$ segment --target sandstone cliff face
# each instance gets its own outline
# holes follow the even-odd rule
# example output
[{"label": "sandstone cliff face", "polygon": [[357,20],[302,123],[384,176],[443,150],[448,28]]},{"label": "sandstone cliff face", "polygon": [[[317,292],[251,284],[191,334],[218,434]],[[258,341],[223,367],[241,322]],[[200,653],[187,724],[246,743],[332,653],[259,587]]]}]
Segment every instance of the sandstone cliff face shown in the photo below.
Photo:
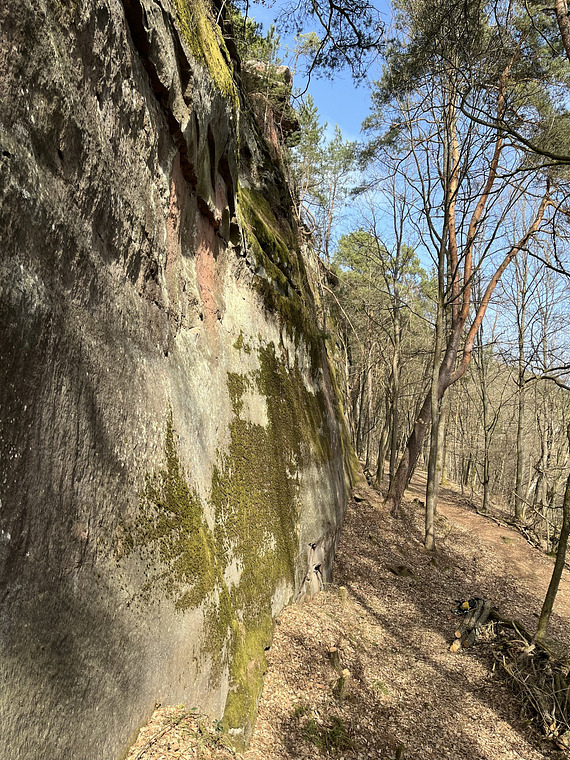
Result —
[{"label": "sandstone cliff face", "polygon": [[316,320],[310,260],[300,252],[287,189],[240,94],[234,67],[207,7],[195,0],[10,0],[0,5],[0,501],[0,758],[90,760],[119,758],[157,700],[198,706],[221,718],[236,738],[245,738],[255,712],[273,616],[301,589],[311,553],[328,573],[344,505],[347,454],[335,386]]}]

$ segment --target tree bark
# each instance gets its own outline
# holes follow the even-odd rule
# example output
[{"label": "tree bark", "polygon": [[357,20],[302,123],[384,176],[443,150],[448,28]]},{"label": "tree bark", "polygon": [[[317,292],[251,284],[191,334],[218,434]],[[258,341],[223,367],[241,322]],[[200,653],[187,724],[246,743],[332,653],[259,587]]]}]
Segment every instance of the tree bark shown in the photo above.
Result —
[{"label": "tree bark", "polygon": [[526,251],[521,259],[520,278],[517,276],[517,301],[520,294],[520,304],[517,304],[518,338],[518,397],[517,420],[515,494],[515,519],[524,521],[525,511],[525,499],[523,493],[523,483],[525,452],[523,429],[524,429],[525,401],[525,346],[524,342],[525,334],[527,298],[526,291],[528,279],[528,261]]},{"label": "tree bark", "polygon": [[[556,555],[556,559],[550,583],[547,591],[538,622],[537,631],[535,638],[538,642],[542,643],[545,639],[554,603],[557,593],[565,562],[568,540],[570,533],[570,473],[567,480],[563,504],[563,521]],[[568,441],[570,445],[570,424],[567,430]]]},{"label": "tree bark", "polygon": [[438,450],[436,466],[436,478],[439,487],[447,481],[447,468],[446,464],[447,454],[447,439],[446,430],[448,425],[449,411],[449,406],[444,395],[440,404],[440,416],[438,442]]},{"label": "tree bark", "polygon": [[445,284],[446,237],[443,233],[441,241],[438,258],[438,292],[432,378],[430,392],[430,406],[431,424],[428,468],[426,490],[425,535],[424,544],[427,551],[435,551],[436,547],[435,534],[435,516],[439,482],[437,478],[437,464],[439,443],[440,407],[440,397],[438,392],[439,380],[440,355],[442,350],[445,308]]},{"label": "tree bark", "polygon": [[555,0],[555,11],[557,22],[560,30],[562,41],[568,58],[570,61],[570,20],[568,12],[568,8],[566,0]]},{"label": "tree bark", "polygon": [[396,468],[398,452],[399,430],[399,403],[400,381],[401,345],[401,336],[402,328],[401,323],[399,289],[395,283],[394,288],[394,297],[395,301],[393,322],[394,328],[394,339],[391,374],[391,425],[390,448],[389,481],[389,487],[394,479]]},{"label": "tree bark", "polygon": [[[378,448],[378,454],[376,466],[376,473],[374,485],[376,489],[380,488],[383,482],[384,476],[384,463],[385,461],[388,443],[389,428],[388,419],[386,419],[380,438]],[[386,416],[388,418],[388,411]]]}]

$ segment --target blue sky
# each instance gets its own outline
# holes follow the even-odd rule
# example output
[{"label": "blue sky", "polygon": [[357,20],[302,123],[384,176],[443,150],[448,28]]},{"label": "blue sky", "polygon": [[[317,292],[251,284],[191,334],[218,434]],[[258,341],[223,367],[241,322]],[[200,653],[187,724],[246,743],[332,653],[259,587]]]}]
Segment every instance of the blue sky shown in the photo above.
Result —
[{"label": "blue sky", "polygon": [[[369,90],[365,84],[356,87],[348,71],[340,75],[336,74],[334,80],[312,77],[308,91],[312,96],[319,111],[321,122],[328,122],[327,134],[331,136],[337,123],[346,139],[359,139],[361,126],[369,111]],[[265,33],[268,29],[279,9],[279,0],[271,7],[267,7],[254,2],[250,3],[249,16],[262,24]],[[384,0],[378,3],[384,23],[388,20],[388,3]],[[371,80],[379,77],[380,69],[378,64],[374,64],[371,68],[369,76]],[[297,75],[294,85],[299,88],[304,87],[304,81]],[[293,41],[282,35],[281,42],[292,47]]]}]

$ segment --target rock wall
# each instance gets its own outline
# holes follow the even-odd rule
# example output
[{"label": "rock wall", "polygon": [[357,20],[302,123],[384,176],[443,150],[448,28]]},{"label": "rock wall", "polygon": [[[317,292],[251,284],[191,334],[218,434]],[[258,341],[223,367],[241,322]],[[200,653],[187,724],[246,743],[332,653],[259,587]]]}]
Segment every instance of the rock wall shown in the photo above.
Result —
[{"label": "rock wall", "polygon": [[310,560],[316,556],[327,577],[344,508],[348,449],[334,377],[320,330],[310,254],[301,252],[286,186],[239,89],[239,62],[231,58],[209,8],[197,0],[10,0],[0,5],[0,675],[0,759],[107,760],[121,756],[157,701],[197,706],[220,718],[238,742],[246,739],[254,717],[274,615],[301,590]]}]

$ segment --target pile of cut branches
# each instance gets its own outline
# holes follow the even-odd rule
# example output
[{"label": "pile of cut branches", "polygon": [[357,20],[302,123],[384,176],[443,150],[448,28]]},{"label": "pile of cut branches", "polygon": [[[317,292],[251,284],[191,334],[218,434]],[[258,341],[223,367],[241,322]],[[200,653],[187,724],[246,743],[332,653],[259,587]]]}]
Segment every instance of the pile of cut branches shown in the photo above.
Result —
[{"label": "pile of cut branches", "polygon": [[519,630],[499,625],[496,639],[491,645],[494,656],[508,676],[527,714],[538,722],[546,737],[554,741],[561,749],[570,749],[570,663],[558,660],[544,647],[533,641]]},{"label": "pile of cut branches", "polygon": [[463,618],[455,633],[455,640],[450,647],[450,651],[458,651],[473,645],[478,640],[485,639],[495,659],[507,675],[522,704],[523,710],[560,749],[570,750],[570,660],[558,660],[547,646],[534,640],[532,636],[520,622],[502,617],[489,601],[478,598],[458,603],[458,608],[452,611],[462,614]]}]

